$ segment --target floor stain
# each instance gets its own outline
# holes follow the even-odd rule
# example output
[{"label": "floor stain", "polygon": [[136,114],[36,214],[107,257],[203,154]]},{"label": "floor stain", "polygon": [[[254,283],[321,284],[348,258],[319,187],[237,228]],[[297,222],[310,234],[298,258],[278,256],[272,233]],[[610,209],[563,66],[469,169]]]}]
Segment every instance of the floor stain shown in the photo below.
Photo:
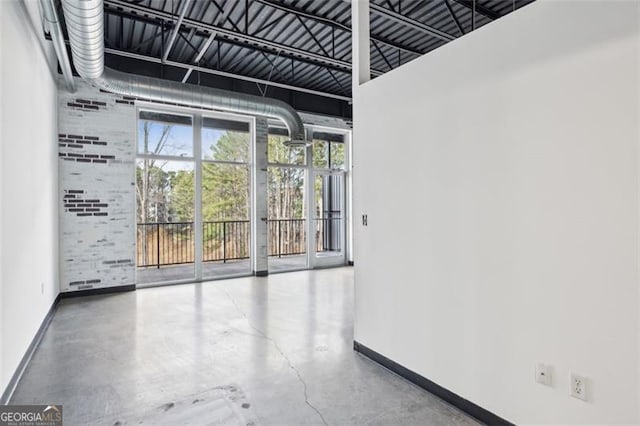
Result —
[{"label": "floor stain", "polygon": [[175,405],[175,403],[174,402],[170,402],[161,406],[162,409],[166,412],[173,408]]}]

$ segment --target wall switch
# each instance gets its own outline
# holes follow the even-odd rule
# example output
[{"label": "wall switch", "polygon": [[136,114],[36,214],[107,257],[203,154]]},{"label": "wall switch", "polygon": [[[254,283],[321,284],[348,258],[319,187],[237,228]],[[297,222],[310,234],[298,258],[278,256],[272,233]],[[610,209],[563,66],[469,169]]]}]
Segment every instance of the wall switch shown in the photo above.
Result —
[{"label": "wall switch", "polygon": [[535,382],[548,386],[552,386],[552,370],[550,366],[542,363],[537,363],[535,369]]},{"label": "wall switch", "polygon": [[586,401],[587,399],[587,389],[588,379],[575,373],[570,373],[570,396]]},{"label": "wall switch", "polygon": [[41,294],[44,294],[44,282],[41,282]]}]

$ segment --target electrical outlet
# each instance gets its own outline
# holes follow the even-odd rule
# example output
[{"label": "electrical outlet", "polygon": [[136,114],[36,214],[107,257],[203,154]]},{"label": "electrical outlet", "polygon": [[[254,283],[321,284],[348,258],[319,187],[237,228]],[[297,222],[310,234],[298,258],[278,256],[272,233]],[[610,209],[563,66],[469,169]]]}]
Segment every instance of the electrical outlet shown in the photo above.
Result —
[{"label": "electrical outlet", "polygon": [[570,396],[586,401],[587,399],[587,391],[588,379],[575,373],[570,373]]},{"label": "electrical outlet", "polygon": [[535,370],[535,382],[548,386],[552,386],[552,370],[550,366],[542,363],[537,363]]},{"label": "electrical outlet", "polygon": [[367,214],[363,214],[362,217],[362,222],[363,226],[368,226],[368,216]]},{"label": "electrical outlet", "polygon": [[41,282],[41,294],[45,293],[44,292],[44,282]]}]

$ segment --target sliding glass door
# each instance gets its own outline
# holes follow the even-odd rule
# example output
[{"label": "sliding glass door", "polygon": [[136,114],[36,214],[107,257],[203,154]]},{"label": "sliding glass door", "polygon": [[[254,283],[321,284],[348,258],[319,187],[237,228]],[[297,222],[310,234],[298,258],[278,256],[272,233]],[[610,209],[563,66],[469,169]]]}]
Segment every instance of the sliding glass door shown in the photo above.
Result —
[{"label": "sliding glass door", "polygon": [[251,248],[251,176],[252,128],[250,119],[224,114],[181,113],[143,109],[139,110],[136,172],[137,223],[136,228],[137,260],[137,284],[171,283],[250,274],[252,269]]}]

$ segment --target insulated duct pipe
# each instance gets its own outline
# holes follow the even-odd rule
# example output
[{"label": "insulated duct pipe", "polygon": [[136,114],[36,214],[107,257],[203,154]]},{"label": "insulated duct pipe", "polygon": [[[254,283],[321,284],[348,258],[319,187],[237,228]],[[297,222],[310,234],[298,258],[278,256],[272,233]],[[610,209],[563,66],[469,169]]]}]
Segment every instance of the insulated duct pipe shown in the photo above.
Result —
[{"label": "insulated duct pipe", "polygon": [[297,112],[289,105],[279,100],[238,93],[234,92],[124,73],[104,67],[103,0],[61,0],[75,67],[79,75],[105,91],[126,96],[161,102],[180,104],[203,109],[218,109],[231,112],[263,116],[280,119],[287,125],[292,142],[307,143],[303,123]]},{"label": "insulated duct pipe", "polygon": [[75,92],[75,86],[69,58],[67,52],[64,38],[54,3],[54,0],[40,0],[43,16],[46,28],[50,33],[55,52],[58,59],[67,88],[71,93]]}]

